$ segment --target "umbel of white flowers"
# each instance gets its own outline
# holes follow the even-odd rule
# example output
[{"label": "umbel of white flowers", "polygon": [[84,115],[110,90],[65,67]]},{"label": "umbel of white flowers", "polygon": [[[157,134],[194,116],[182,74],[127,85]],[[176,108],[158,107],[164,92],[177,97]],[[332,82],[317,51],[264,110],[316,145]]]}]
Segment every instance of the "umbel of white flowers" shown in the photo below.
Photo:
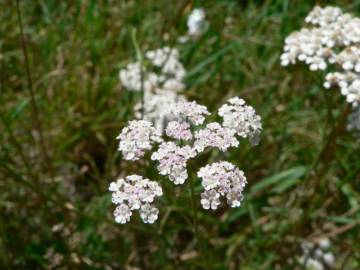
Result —
[{"label": "umbel of white flowers", "polygon": [[[166,176],[176,185],[181,185],[187,180],[188,176],[187,164],[190,159],[194,158],[208,149],[216,148],[223,152],[230,148],[239,146],[238,138],[247,138],[252,142],[256,142],[262,128],[260,116],[256,114],[255,110],[238,97],[234,97],[220,107],[218,114],[223,119],[222,123],[214,122],[205,124],[205,119],[210,114],[206,107],[193,102],[178,102],[172,108],[171,112],[176,120],[168,123],[163,135],[148,120],[138,120],[130,121],[117,138],[120,140],[119,147],[124,159],[135,161],[143,157],[146,152],[157,146],[156,150],[152,152],[151,159],[158,162],[157,167],[160,175]],[[155,198],[162,195],[161,187],[154,181],[149,180],[137,175],[132,175],[123,179],[119,179],[111,184],[109,189],[112,193],[112,200],[117,206],[114,212],[115,220],[120,223],[125,223],[129,221],[133,210],[139,210],[141,218],[147,223],[153,223],[158,217],[159,211],[153,204]],[[228,204],[232,207],[239,207],[243,197],[242,192],[247,182],[244,173],[234,165],[225,161],[219,161],[205,166],[199,169],[197,176],[202,179],[201,183],[204,190],[201,194],[201,203],[204,209],[217,209],[220,204],[220,197],[225,197]]]},{"label": "umbel of white flowers", "polygon": [[170,114],[170,109],[172,105],[179,101],[186,101],[186,98],[180,94],[185,88],[183,80],[187,72],[179,59],[179,53],[177,49],[168,47],[164,47],[151,51],[146,51],[143,63],[138,62],[130,63],[119,71],[119,78],[123,87],[129,91],[144,91],[143,103],[139,101],[135,106],[135,118],[148,120],[154,123],[156,128],[161,131],[164,129],[164,123]]},{"label": "umbel of white flowers", "polygon": [[304,28],[289,35],[285,40],[284,52],[281,56],[281,64],[285,66],[296,63],[298,61],[303,62],[309,66],[311,70],[327,70],[328,66],[332,65],[338,70],[334,72],[328,72],[325,78],[324,87],[329,88],[333,85],[339,85],[342,95],[346,96],[346,100],[355,107],[360,103],[360,18],[355,17],[348,13],[343,13],[340,8],[330,6],[323,8],[317,6],[307,15],[305,21],[314,27],[308,28]]}]

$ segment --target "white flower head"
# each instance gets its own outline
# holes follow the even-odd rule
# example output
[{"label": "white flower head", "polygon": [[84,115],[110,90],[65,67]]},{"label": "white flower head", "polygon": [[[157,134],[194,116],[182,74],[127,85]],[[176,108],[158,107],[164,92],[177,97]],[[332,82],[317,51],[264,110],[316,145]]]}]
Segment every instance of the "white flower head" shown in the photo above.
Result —
[{"label": "white flower head", "polygon": [[150,150],[154,143],[158,143],[162,141],[160,133],[154,128],[152,123],[148,121],[144,120],[134,120],[129,122],[127,127],[123,128],[117,139],[121,140],[120,141],[118,150],[122,152],[124,159],[129,160],[137,160],[143,156],[144,156],[146,150]]},{"label": "white flower head", "polygon": [[190,124],[186,122],[170,121],[172,122],[169,122],[166,128],[166,135],[172,138],[179,140],[185,140],[187,141],[192,139],[194,137],[193,136],[190,129]]},{"label": "white flower head", "polygon": [[159,163],[157,167],[161,175],[168,175],[171,181],[172,181],[177,185],[184,183],[188,176],[187,169],[187,161],[191,158],[195,157],[196,151],[189,146],[188,145],[181,147],[177,145],[173,142],[164,142],[159,145],[158,151],[152,153],[151,160],[157,160]]},{"label": "white flower head", "polygon": [[250,138],[250,142],[260,134],[262,128],[261,121],[261,116],[257,115],[253,107],[246,105],[245,101],[237,97],[232,98],[225,104],[220,107],[218,113],[223,119],[223,123],[222,125],[226,128],[234,130],[238,136],[245,138]]},{"label": "white flower head", "polygon": [[202,152],[207,147],[214,147],[219,149],[224,152],[231,147],[238,147],[239,143],[235,136],[235,131],[236,130],[222,127],[219,123],[213,122],[206,125],[206,127],[195,132],[195,138],[194,147],[198,152]]},{"label": "white flower head", "polygon": [[197,173],[198,177],[202,178],[202,183],[201,183],[205,190],[201,195],[201,203],[204,209],[216,209],[220,203],[219,199],[221,195],[222,196],[226,197],[227,203],[232,207],[239,207],[243,198],[242,192],[247,182],[243,172],[236,167],[232,164],[226,161],[222,161],[206,165],[206,166],[201,168]]},{"label": "white flower head", "polygon": [[195,125],[202,125],[205,119],[205,116],[210,115],[210,114],[205,106],[201,105],[200,105],[194,101],[190,102],[178,102],[172,109],[173,114],[177,117],[182,117],[188,120]]},{"label": "white flower head", "polygon": [[163,193],[162,189],[158,183],[142,177],[138,175],[130,175],[123,179],[121,178],[114,182],[110,183],[109,190],[112,194],[112,202],[117,206],[114,212],[115,222],[123,224],[129,222],[134,210],[139,210],[140,216],[145,223],[152,223],[157,220],[159,210],[152,205],[156,197],[160,197]]}]

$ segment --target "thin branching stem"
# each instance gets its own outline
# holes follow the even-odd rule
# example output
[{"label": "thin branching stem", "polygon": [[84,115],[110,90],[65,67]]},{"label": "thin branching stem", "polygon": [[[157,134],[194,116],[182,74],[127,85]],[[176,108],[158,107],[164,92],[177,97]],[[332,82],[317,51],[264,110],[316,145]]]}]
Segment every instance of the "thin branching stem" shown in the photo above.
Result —
[{"label": "thin branching stem", "polygon": [[20,38],[24,59],[28,85],[28,89],[30,93],[32,110],[33,110],[33,115],[35,122],[36,127],[39,134],[39,142],[41,150],[45,163],[50,174],[53,178],[53,172],[49,156],[47,152],[44,140],[42,125],[40,119],[39,114],[39,110],[36,102],[35,97],[30,69],[27,46],[24,35],[23,24],[19,1],[20,0],[16,0],[16,8],[20,33]]}]

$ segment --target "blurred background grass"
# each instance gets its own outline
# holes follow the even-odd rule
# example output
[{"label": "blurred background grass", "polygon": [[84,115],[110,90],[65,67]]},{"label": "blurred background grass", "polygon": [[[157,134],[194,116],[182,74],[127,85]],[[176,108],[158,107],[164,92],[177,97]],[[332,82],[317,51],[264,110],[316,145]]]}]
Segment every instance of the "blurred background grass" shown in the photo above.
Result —
[{"label": "blurred background grass", "polygon": [[[257,0],[253,1],[214,0],[210,1],[170,1],[166,0],[122,1],[20,1],[31,76],[48,158],[42,154],[39,130],[33,113],[20,37],[15,1],[0,1],[0,105],[1,148],[0,157],[0,265],[5,269],[207,269],[201,256],[205,256],[212,269],[301,269],[295,259],[301,255],[301,243],[325,237],[330,238],[336,259],[333,269],[360,269],[359,213],[360,193],[360,154],[357,138],[344,132],[328,150],[325,158],[321,154],[333,126],[347,106],[337,89],[324,95],[317,80],[301,65],[288,68],[281,67],[279,61],[284,39],[289,33],[302,27],[304,18],[314,5],[314,1]],[[189,222],[192,214],[188,203],[189,195],[186,185],[177,189],[168,181],[161,181],[168,193],[160,202],[160,218],[156,225],[143,225],[135,216],[130,224],[118,225],[113,222],[111,201],[107,189],[109,182],[119,176],[135,172],[159,179],[155,169],[122,161],[117,149],[116,135],[132,116],[132,107],[137,102],[135,96],[121,87],[118,78],[118,70],[136,58],[131,39],[132,29],[137,29],[137,36],[142,51],[172,44],[179,49],[182,61],[188,72],[186,96],[208,106],[213,112],[230,97],[238,95],[252,105],[263,118],[262,143],[254,148],[244,141],[239,149],[232,150],[226,158],[244,170],[249,182],[242,207],[235,209],[224,209],[214,212],[199,209],[199,228],[206,246],[206,254],[200,254]],[[180,44],[177,39],[186,33],[186,17],[194,7],[202,7],[206,10],[209,28],[199,41]],[[360,15],[360,1],[317,1],[316,3],[336,5],[356,15]],[[312,171],[315,161],[320,157],[321,176]]]}]

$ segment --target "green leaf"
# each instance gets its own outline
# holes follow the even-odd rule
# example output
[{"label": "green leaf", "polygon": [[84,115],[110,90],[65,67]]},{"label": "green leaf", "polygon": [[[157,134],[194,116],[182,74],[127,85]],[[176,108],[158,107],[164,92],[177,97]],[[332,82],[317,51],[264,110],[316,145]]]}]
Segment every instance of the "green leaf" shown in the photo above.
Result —
[{"label": "green leaf", "polygon": [[19,103],[14,109],[11,113],[11,117],[12,119],[16,119],[21,113],[28,104],[30,102],[27,100],[23,100],[19,102]]},{"label": "green leaf", "polygon": [[287,170],[283,171],[270,177],[266,178],[263,180],[253,185],[250,192],[252,194],[254,194],[270,186],[275,185],[275,186],[272,191],[279,192],[283,191],[285,190],[291,186],[299,182],[299,178],[305,175],[306,171],[306,167],[304,166],[297,166]]}]

